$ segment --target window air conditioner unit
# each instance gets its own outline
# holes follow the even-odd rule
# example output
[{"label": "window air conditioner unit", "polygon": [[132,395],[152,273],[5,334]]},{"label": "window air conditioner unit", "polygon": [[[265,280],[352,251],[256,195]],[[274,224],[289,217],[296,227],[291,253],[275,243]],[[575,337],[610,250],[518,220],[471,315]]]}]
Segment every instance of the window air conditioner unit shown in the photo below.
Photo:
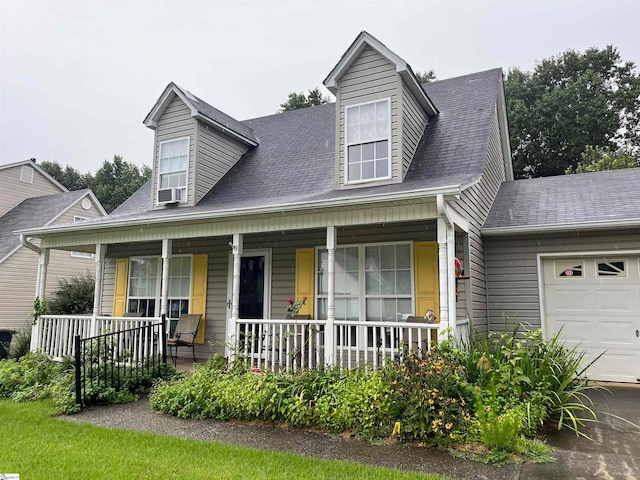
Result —
[{"label": "window air conditioner unit", "polygon": [[175,187],[170,188],[158,189],[157,194],[157,204],[160,205],[170,204],[177,203],[182,201],[182,189]]}]

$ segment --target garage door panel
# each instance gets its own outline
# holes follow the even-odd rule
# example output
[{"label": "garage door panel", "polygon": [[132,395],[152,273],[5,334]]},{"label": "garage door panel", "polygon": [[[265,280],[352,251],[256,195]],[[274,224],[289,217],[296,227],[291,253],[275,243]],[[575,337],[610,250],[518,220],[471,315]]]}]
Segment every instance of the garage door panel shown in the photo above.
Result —
[{"label": "garage door panel", "polygon": [[585,313],[590,311],[589,305],[590,303],[589,291],[586,289],[581,290],[577,289],[569,289],[558,287],[553,294],[553,302],[554,310],[560,312],[578,312]]},{"label": "garage door panel", "polygon": [[606,289],[597,289],[595,293],[596,295],[596,306],[598,313],[622,312],[631,313],[637,305],[637,301],[633,297],[633,292],[628,288],[615,289],[610,287]]},{"label": "garage door panel", "polygon": [[[597,257],[543,259],[543,272],[545,317],[544,321],[546,336],[550,337],[560,331],[560,336],[567,346],[585,352],[584,367],[600,355],[599,359],[587,369],[587,376],[595,380],[629,382],[637,382],[640,377],[640,341],[635,332],[640,329],[640,260],[637,255],[629,256],[609,257],[605,260]],[[575,272],[568,276],[564,274],[570,266]],[[612,269],[620,272],[613,274],[607,271]]]}]

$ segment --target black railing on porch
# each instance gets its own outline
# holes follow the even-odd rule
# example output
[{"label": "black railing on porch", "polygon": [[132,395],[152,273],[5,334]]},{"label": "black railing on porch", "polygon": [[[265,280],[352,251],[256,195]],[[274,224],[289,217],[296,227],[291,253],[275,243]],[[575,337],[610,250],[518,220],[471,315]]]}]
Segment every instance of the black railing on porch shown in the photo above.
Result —
[{"label": "black railing on porch", "polygon": [[94,394],[105,388],[111,388],[118,392],[140,388],[150,383],[161,375],[166,365],[166,321],[161,322],[128,329],[118,330],[102,335],[82,339],[78,334],[74,337],[75,355],[75,385],[76,403],[82,407],[96,399]]}]

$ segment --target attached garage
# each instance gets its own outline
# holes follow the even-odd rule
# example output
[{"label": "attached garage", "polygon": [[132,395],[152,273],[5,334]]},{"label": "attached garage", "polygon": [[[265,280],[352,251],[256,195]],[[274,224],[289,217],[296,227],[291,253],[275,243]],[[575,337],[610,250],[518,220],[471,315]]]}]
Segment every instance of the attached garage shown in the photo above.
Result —
[{"label": "attached garage", "polygon": [[542,327],[547,338],[559,332],[569,347],[576,347],[585,351],[585,361],[590,362],[600,356],[589,370],[589,377],[595,380],[626,382],[640,382],[640,255],[612,256],[599,256],[592,257],[542,257],[542,294],[543,304]]},{"label": "attached garage", "polygon": [[640,383],[640,200],[632,193],[640,190],[640,169],[631,169],[503,182],[482,229],[485,252],[489,329],[499,331],[509,330],[521,322],[531,328],[541,327],[547,339],[558,332],[568,346],[585,350],[586,362],[601,356],[586,373],[593,380]]}]

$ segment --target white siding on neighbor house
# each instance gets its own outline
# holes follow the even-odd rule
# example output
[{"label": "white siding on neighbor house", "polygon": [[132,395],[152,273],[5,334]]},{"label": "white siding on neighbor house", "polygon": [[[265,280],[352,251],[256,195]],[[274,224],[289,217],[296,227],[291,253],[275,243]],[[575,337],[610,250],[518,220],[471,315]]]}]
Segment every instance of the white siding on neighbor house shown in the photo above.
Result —
[{"label": "white siding on neighbor house", "polygon": [[512,329],[517,323],[525,323],[537,327],[541,326],[540,297],[539,292],[537,254],[566,252],[572,254],[595,252],[638,251],[640,247],[640,229],[620,229],[613,232],[571,232],[556,234],[535,234],[504,236],[485,236],[489,314],[489,323],[491,330],[501,331]]},{"label": "white siding on neighbor house", "polygon": [[[21,247],[0,265],[0,328],[23,328],[30,320],[35,295],[37,271],[39,259],[39,255],[25,247]],[[59,286],[60,280],[69,278],[73,275],[95,275],[95,260],[91,258],[72,257],[70,251],[52,250],[47,270],[45,298],[50,299]],[[53,222],[54,225],[73,222],[74,216],[81,216],[87,218],[95,218],[101,216],[94,203],[88,210],[82,209],[81,202],[77,202]],[[34,244],[39,245],[38,239],[33,239]]]},{"label": "white siding on neighbor house", "polygon": [[197,137],[195,169],[197,169],[197,175],[195,179],[195,203],[198,203],[201,198],[220,180],[248,149],[248,147],[219,132],[214,130],[198,120],[197,125],[198,130]]},{"label": "white siding on neighbor house", "polygon": [[403,81],[402,84],[402,124],[401,128],[402,136],[402,179],[406,175],[418,145],[422,137],[428,122],[427,116]]},{"label": "white siding on neighbor house", "polygon": [[470,280],[465,281],[465,285],[469,285],[470,290],[472,310],[471,315],[475,332],[484,333],[488,330],[487,311],[485,253],[480,229],[486,218],[502,181],[506,179],[504,168],[504,158],[500,140],[500,132],[497,114],[493,117],[491,135],[489,140],[487,162],[480,182],[464,191],[455,205],[457,210],[470,220],[468,237],[469,247],[469,265],[465,265],[465,273],[470,276]]},{"label": "white siding on neighbor house", "polygon": [[155,141],[153,165],[152,194],[154,208],[155,204],[158,180],[159,154],[160,151],[159,146],[161,142],[187,137],[190,139],[189,146],[188,178],[187,183],[188,196],[186,205],[193,205],[195,196],[194,188],[195,168],[196,121],[191,116],[190,108],[175,95],[173,99],[162,114],[157,123],[157,127],[155,133]]},{"label": "white siding on neighbor house", "polygon": [[400,154],[401,147],[399,138],[400,118],[400,102],[399,97],[401,81],[394,65],[376,51],[370,47],[366,47],[345,73],[338,81],[338,91],[336,97],[336,135],[339,140],[336,145],[337,171],[337,188],[352,188],[345,185],[345,115],[347,106],[361,103],[390,98],[391,116],[391,133],[392,179],[380,182],[366,182],[355,186],[369,186],[373,183],[392,183],[401,182],[403,175]]},{"label": "white siding on neighbor house", "polygon": [[45,176],[34,168],[32,183],[26,183],[20,181],[22,165],[17,166],[0,169],[0,217],[28,198],[36,197],[60,193],[65,191],[53,183]]}]

